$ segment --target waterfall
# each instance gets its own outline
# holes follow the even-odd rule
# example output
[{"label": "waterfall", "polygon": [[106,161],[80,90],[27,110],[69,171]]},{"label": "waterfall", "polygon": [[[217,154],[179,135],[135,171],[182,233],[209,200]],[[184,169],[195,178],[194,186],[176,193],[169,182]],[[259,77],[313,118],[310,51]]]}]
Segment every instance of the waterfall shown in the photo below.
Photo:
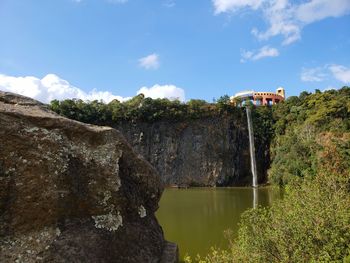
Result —
[{"label": "waterfall", "polygon": [[258,189],[259,188],[255,187],[253,189],[253,208],[257,208],[258,206]]},{"label": "waterfall", "polygon": [[249,107],[247,105],[246,110],[248,126],[250,152],[251,166],[251,170],[253,178],[252,179],[252,185],[253,187],[257,187],[258,186],[257,181],[257,172],[255,156],[254,136],[254,134],[251,116],[251,111]]}]

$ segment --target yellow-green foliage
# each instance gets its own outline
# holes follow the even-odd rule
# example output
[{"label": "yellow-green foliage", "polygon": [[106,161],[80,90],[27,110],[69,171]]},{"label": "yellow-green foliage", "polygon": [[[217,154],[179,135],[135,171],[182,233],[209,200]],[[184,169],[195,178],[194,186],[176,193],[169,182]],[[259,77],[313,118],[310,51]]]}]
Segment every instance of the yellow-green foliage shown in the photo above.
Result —
[{"label": "yellow-green foliage", "polygon": [[350,130],[350,87],[344,87],[338,90],[330,90],[323,92],[318,92],[311,94],[305,92],[301,93],[299,97],[294,96],[290,97],[283,103],[281,103],[273,107],[274,113],[276,135],[285,135],[289,130],[301,125],[305,125],[314,126],[317,130],[326,131],[339,131],[341,132]]},{"label": "yellow-green foliage", "polygon": [[334,90],[312,94],[303,93],[298,97],[291,97],[287,99],[285,103],[282,103],[273,108],[273,114],[276,121],[274,126],[275,134],[271,148],[272,163],[269,173],[269,178],[272,183],[283,185],[288,184],[289,181],[295,177],[315,176],[317,172],[318,160],[316,153],[319,149],[317,141],[322,132],[330,131],[336,134],[341,134],[350,130],[350,87],[344,87],[338,91]]}]

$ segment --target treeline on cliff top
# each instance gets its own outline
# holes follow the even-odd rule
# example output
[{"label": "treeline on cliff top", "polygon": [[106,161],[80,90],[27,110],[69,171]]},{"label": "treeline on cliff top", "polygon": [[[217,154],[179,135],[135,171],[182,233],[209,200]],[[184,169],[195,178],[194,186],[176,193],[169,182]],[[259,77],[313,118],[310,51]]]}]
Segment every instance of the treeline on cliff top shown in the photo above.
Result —
[{"label": "treeline on cliff top", "polygon": [[185,262],[213,262],[217,263],[228,262],[350,262],[350,87],[345,87],[341,89],[322,92],[317,91],[313,94],[302,92],[299,97],[290,97],[283,103],[277,105],[272,108],[274,121],[274,137],[271,145],[272,159],[269,177],[272,182],[284,186],[285,192],[283,200],[273,203],[271,207],[261,207],[249,210],[242,214],[238,235],[234,237],[228,233],[230,244],[228,248],[222,250],[213,248],[208,255],[194,259],[186,257]]},{"label": "treeline on cliff top", "polygon": [[[91,101],[85,101],[77,99],[68,99],[60,101],[56,100],[51,101],[50,108],[54,111],[66,117],[88,123],[97,124],[113,123],[121,121],[137,121],[180,120],[201,118],[236,112],[237,108],[234,103],[231,103],[228,95],[222,96],[211,104],[204,100],[192,99],[185,103],[180,102],[179,100],[159,99],[145,98],[143,94],[139,94],[131,99],[123,102],[118,101],[116,99],[107,104],[97,100]],[[338,90],[330,90],[323,92],[317,91],[313,94],[304,91],[299,96],[293,96],[289,97],[282,103],[269,107],[259,107],[255,108],[262,114],[267,116],[274,121],[274,129],[277,135],[283,134],[285,132],[287,125],[294,125],[299,123],[306,122],[324,130],[330,129],[347,129],[350,124],[346,120],[348,112],[348,101],[349,87],[344,87]],[[273,116],[270,115],[270,108],[273,112]]]},{"label": "treeline on cliff top", "polygon": [[[294,177],[314,176],[317,172],[318,157],[316,154],[318,145],[317,141],[321,132],[331,132],[337,134],[345,132],[350,130],[350,87],[344,87],[338,90],[329,90],[322,92],[318,90],[313,93],[303,92],[298,96],[290,96],[283,102],[271,107],[255,107],[251,104],[254,127],[255,142],[259,145],[265,145],[270,146],[271,158],[271,167],[269,171],[269,181],[276,184],[285,185]],[[81,100],[70,99],[61,101],[53,100],[50,105],[51,109],[60,114],[69,118],[88,123],[100,125],[113,125],[120,122],[139,121],[149,122],[162,121],[180,121],[227,115],[242,116],[242,110],[230,102],[230,98],[226,95],[221,97],[213,103],[209,103],[203,100],[191,100],[185,103],[175,100],[146,98],[141,94],[125,102],[114,100],[107,104],[97,101],[86,102]]]},{"label": "treeline on cliff top", "polygon": [[209,103],[204,100],[192,99],[185,103],[180,102],[179,100],[159,99],[145,98],[143,94],[139,94],[131,99],[123,102],[118,101],[116,99],[107,104],[100,101],[87,101],[72,99],[62,100],[64,101],[53,100],[50,105],[52,110],[60,114],[69,118],[88,123],[99,125],[103,125],[127,121],[139,121],[152,122],[162,120],[179,121],[189,119],[195,119],[213,116],[225,113],[233,113],[236,109],[230,102],[229,96],[225,95],[221,97],[213,103]]}]

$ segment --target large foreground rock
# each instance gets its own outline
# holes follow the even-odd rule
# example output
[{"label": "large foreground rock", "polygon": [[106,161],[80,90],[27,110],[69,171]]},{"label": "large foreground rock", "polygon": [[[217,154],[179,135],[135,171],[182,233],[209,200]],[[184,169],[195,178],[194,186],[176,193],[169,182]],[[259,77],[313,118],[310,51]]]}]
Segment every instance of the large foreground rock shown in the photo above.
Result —
[{"label": "large foreground rock", "polygon": [[84,124],[61,117],[46,109],[45,105],[31,99],[8,93],[0,92],[0,262],[158,262],[164,258],[163,251],[167,244],[164,240],[162,230],[154,215],[163,189],[158,175],[150,165],[135,154],[117,130],[107,127],[100,127]]}]

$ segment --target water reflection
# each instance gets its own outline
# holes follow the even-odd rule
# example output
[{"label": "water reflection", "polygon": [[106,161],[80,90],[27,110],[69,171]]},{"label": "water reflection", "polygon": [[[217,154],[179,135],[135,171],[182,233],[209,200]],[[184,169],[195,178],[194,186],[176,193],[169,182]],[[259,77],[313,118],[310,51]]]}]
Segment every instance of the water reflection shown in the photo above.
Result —
[{"label": "water reflection", "polygon": [[253,192],[253,207],[254,209],[258,207],[258,188],[256,187],[254,187],[252,188]]},{"label": "water reflection", "polygon": [[176,242],[180,248],[180,255],[183,256],[187,251],[192,257],[198,253],[205,254],[209,251],[210,247],[213,246],[224,248],[227,244],[227,240],[224,239],[223,231],[227,229],[231,228],[235,236],[238,230],[237,226],[242,213],[249,208],[256,207],[259,205],[266,206],[275,200],[279,198],[280,195],[270,188],[262,187],[260,188],[204,188],[182,189],[166,189],[160,202],[160,210],[156,213],[160,223],[163,228],[166,238],[171,241]]}]

